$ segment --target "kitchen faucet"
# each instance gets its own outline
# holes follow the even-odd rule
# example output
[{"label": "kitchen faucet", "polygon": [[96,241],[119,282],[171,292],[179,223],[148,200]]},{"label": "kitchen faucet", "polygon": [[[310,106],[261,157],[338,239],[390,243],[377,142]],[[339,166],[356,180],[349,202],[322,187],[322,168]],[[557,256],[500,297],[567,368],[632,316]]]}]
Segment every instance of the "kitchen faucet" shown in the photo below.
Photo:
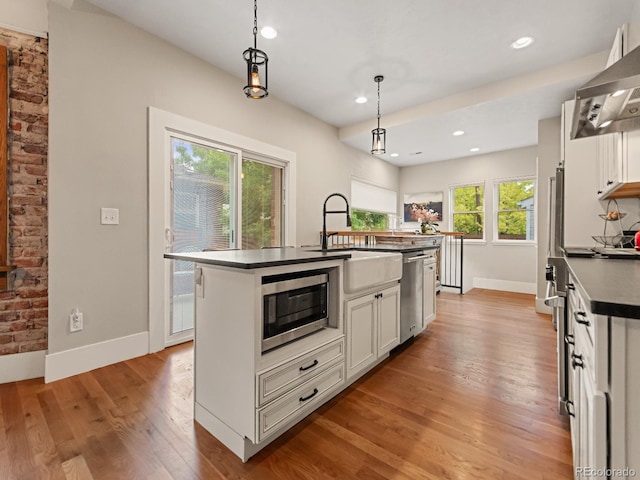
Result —
[{"label": "kitchen faucet", "polygon": [[[346,223],[347,227],[351,227],[351,219],[349,209],[349,205],[348,201],[345,196],[339,193],[333,193],[326,198],[324,202],[323,209],[323,219],[322,242],[322,250],[328,250],[328,237],[326,229],[326,214],[342,213],[346,213]],[[344,199],[346,206],[346,210],[331,210],[327,211],[326,206],[329,199],[334,196],[338,196]]]}]

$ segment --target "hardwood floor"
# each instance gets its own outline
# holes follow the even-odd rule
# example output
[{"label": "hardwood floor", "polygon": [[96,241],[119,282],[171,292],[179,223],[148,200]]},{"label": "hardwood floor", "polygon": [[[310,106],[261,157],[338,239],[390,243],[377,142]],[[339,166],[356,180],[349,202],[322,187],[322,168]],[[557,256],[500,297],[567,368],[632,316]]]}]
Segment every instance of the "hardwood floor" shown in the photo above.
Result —
[{"label": "hardwood floor", "polygon": [[244,464],[193,420],[192,345],[187,344],[48,384],[39,379],[0,385],[0,479],[257,479],[540,479],[572,479],[570,438],[567,419],[556,413],[556,377],[555,334],[548,316],[534,313],[534,296],[476,289],[463,296],[443,292],[437,299],[438,317],[422,335]]}]

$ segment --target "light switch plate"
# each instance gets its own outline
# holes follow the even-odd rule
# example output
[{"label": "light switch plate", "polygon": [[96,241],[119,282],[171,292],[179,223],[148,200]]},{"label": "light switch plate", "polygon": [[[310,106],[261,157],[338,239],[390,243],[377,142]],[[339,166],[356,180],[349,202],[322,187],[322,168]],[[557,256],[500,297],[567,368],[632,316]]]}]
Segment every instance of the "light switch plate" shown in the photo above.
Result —
[{"label": "light switch plate", "polygon": [[119,225],[119,209],[115,208],[101,208],[101,225]]}]

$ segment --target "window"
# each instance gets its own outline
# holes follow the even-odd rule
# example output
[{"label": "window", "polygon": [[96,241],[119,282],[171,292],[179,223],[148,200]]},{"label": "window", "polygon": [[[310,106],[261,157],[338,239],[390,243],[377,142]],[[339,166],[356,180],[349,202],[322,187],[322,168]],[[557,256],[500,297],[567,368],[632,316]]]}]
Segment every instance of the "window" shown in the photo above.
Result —
[{"label": "window", "polygon": [[484,240],[484,184],[479,183],[453,187],[451,188],[452,220],[453,230],[456,232],[461,232],[465,234],[465,239],[471,239]]},{"label": "window", "polygon": [[497,181],[494,188],[495,196],[496,214],[494,238],[499,241],[535,242],[535,182],[531,177],[504,181]]},{"label": "window", "polygon": [[283,187],[284,165],[264,162],[244,157],[242,161],[242,238],[241,245],[242,249],[253,249],[267,247],[283,246]]},{"label": "window", "polygon": [[357,231],[385,231],[389,230],[389,223],[390,215],[395,218],[397,202],[397,192],[362,181],[356,179],[352,179],[351,184],[352,230]]},{"label": "window", "polygon": [[381,213],[370,211],[356,209],[352,209],[351,215],[352,219],[352,230],[357,231],[387,231],[389,227],[389,215],[385,213]]}]

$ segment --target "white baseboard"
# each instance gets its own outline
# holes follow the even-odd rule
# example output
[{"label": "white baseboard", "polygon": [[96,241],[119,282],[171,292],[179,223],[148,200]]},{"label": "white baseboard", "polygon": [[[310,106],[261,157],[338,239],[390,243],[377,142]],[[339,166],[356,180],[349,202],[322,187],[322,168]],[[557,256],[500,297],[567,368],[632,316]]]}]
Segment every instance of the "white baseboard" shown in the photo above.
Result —
[{"label": "white baseboard", "polygon": [[45,350],[13,354],[0,356],[0,384],[36,378],[44,376],[45,366]]},{"label": "white baseboard", "polygon": [[140,356],[149,354],[149,331],[132,335],[51,354],[45,356],[45,383],[61,379]]},{"label": "white baseboard", "polygon": [[548,306],[544,303],[544,298],[539,298],[537,297],[535,301],[535,308],[536,312],[540,313],[549,314],[553,314],[553,308]]},{"label": "white baseboard", "polygon": [[494,290],[498,290],[518,293],[537,294],[537,287],[536,283],[531,283],[511,281],[474,277],[473,282],[473,287]]}]

